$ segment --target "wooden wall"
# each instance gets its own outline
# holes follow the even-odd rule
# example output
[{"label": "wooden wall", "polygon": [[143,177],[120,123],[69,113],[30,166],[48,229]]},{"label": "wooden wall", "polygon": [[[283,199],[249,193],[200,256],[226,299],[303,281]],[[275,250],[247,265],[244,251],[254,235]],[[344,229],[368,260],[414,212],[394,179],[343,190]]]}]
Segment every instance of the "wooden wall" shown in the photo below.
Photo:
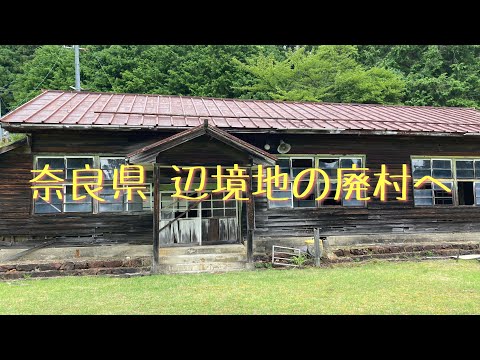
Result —
[{"label": "wooden wall", "polygon": [[[24,147],[0,155],[0,237],[15,235],[40,238],[47,236],[104,234],[104,241],[150,244],[152,240],[152,213],[133,214],[71,214],[31,215],[31,192],[29,183],[34,155],[38,153],[83,154],[98,153],[121,156],[170,135],[158,133],[110,132],[98,132],[50,131],[46,133],[34,133],[32,137],[32,154]],[[266,198],[255,197],[255,223],[257,236],[284,236],[311,235],[312,227],[321,227],[326,233],[341,234],[361,234],[417,232],[447,232],[480,231],[480,207],[445,207],[413,208],[411,186],[409,181],[409,201],[405,203],[394,201],[383,203],[374,200],[365,208],[268,209]],[[380,164],[387,163],[390,173],[400,173],[402,163],[410,164],[410,155],[480,156],[480,145],[474,137],[413,137],[334,135],[295,135],[235,134],[241,138],[261,148],[268,142],[274,151],[281,139],[293,146],[289,154],[366,154],[366,166],[376,173],[380,168]],[[372,180],[372,193],[375,184]],[[397,196],[391,192],[391,198]]]},{"label": "wooden wall", "polygon": [[[267,198],[255,197],[255,216],[256,236],[284,237],[302,235],[311,237],[313,227],[321,227],[323,233],[340,235],[345,234],[407,233],[420,232],[424,233],[449,232],[480,231],[480,207],[469,206],[459,207],[431,207],[417,208],[413,207],[412,183],[410,178],[408,185],[408,202],[395,201],[397,194],[393,191],[389,192],[388,203],[373,199],[369,202],[367,208],[351,208],[339,207],[335,208],[293,209],[284,208],[268,209]],[[255,135],[246,135],[241,138],[261,148],[268,142],[274,150],[282,139],[292,146],[288,155],[301,154],[366,154],[366,167],[370,168],[371,186],[369,195],[373,197],[373,191],[376,185],[376,179],[373,174],[380,171],[380,164],[386,164],[390,173],[401,175],[401,164],[407,164],[410,173],[410,155],[439,156],[480,156],[480,143],[475,137],[445,137],[435,136],[413,137],[379,136],[333,135],[270,135],[266,138]]]},{"label": "wooden wall", "polygon": [[[152,244],[152,213],[147,212],[134,214],[122,213],[86,214],[78,213],[46,214],[32,214],[32,194],[29,181],[32,177],[33,158],[35,154],[94,154],[99,153],[115,156],[124,156],[128,153],[143,146],[159,140],[168,135],[160,135],[156,133],[96,132],[68,132],[50,131],[46,133],[33,133],[32,138],[32,148],[30,154],[27,147],[18,148],[0,155],[0,240],[3,236],[8,239],[12,236],[21,237],[25,240],[33,240],[38,241],[48,237],[64,236],[69,237],[68,244],[80,244],[87,242],[92,234],[97,236],[96,243],[121,243]],[[74,236],[81,236],[76,243]]]}]

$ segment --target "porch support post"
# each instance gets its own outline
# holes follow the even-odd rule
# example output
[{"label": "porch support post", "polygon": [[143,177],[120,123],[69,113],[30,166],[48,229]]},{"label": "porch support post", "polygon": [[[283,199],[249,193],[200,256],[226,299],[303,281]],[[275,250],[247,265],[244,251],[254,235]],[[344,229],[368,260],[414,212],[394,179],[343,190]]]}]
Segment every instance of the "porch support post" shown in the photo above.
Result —
[{"label": "porch support post", "polygon": [[152,269],[152,273],[159,273],[159,222],[160,208],[159,189],[160,173],[160,169],[157,163],[154,163],[153,179],[154,183],[154,200],[153,223],[153,252]]},{"label": "porch support post", "polygon": [[246,212],[247,220],[247,269],[254,269],[253,258],[253,249],[254,227],[254,202],[252,192],[253,187],[252,174],[252,165],[250,165],[248,169],[249,181],[247,192]]}]

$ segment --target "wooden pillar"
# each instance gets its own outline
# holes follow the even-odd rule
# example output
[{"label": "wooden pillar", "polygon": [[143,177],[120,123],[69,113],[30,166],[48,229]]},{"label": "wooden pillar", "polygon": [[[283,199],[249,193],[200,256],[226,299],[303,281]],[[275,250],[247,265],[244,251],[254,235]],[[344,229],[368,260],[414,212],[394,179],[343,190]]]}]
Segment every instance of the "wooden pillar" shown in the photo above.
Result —
[{"label": "wooden pillar", "polygon": [[160,206],[159,181],[160,181],[160,170],[159,165],[155,163],[154,166],[153,176],[154,186],[154,200],[153,223],[153,251],[152,272],[156,274],[159,270],[159,228]]},{"label": "wooden pillar", "polygon": [[252,170],[252,166],[248,167],[249,182],[247,192],[246,212],[247,220],[247,267],[253,268],[253,249],[254,227],[254,202],[252,193],[253,185]]},{"label": "wooden pillar", "polygon": [[314,228],[314,239],[315,259],[315,265],[316,267],[320,267],[321,250],[320,249],[320,231],[318,228]]}]

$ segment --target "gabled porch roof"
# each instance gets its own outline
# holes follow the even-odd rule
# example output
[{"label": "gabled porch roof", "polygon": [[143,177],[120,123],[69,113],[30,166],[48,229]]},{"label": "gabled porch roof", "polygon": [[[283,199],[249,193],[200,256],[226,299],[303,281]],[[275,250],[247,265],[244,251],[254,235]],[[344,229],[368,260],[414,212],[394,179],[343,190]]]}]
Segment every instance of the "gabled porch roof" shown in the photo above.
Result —
[{"label": "gabled porch roof", "polygon": [[253,145],[248,143],[229,133],[214,126],[209,125],[207,120],[201,125],[184,131],[149,145],[131,153],[126,156],[130,163],[155,163],[158,155],[165,151],[204,135],[207,135],[231,147],[246,153],[250,156],[255,164],[272,165],[276,163],[277,157]]}]

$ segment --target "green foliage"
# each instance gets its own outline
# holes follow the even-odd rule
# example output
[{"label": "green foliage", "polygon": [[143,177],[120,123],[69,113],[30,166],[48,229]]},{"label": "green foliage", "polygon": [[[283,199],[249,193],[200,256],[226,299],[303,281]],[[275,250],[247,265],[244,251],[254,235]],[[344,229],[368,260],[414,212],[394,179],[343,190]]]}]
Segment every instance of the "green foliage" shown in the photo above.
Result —
[{"label": "green foliage", "polygon": [[13,94],[10,87],[14,82],[16,78],[21,71],[21,65],[26,61],[32,58],[35,48],[34,46],[22,45],[5,45],[0,47],[0,98],[2,110],[0,115],[4,115],[9,110],[9,106],[13,101]]},{"label": "green foliage", "polygon": [[[480,106],[480,45],[463,46],[413,45],[380,46],[240,45],[81,45],[81,70],[82,88],[91,91],[105,91],[218,97],[310,101],[344,102],[448,106]],[[0,46],[0,97],[4,114],[40,93],[42,89],[70,90],[74,83],[74,50],[58,45],[30,46],[26,45]]]},{"label": "green foliage", "polygon": [[446,46],[432,45],[428,46],[418,45],[400,45],[398,46],[359,46],[359,60],[367,66],[381,66],[403,75],[406,82],[406,95],[403,101],[408,105],[459,106],[480,107],[480,45],[464,45]]},{"label": "green foliage", "polygon": [[374,67],[368,70],[356,61],[357,51],[356,46],[319,46],[308,50],[304,47],[288,52],[286,59],[278,61],[272,55],[255,57],[242,67],[255,77],[254,85],[242,88],[253,98],[301,101],[354,102],[361,103],[399,103],[405,90],[404,80],[398,75],[388,70]]},{"label": "green foliage", "polygon": [[15,133],[9,133],[9,135],[4,137],[0,138],[0,147],[6,146],[12,143],[20,140],[26,137],[26,135],[25,134]]},{"label": "green foliage", "polygon": [[302,267],[304,266],[307,260],[307,256],[304,254],[300,254],[292,257],[292,260],[293,264],[298,265],[296,266]]}]

